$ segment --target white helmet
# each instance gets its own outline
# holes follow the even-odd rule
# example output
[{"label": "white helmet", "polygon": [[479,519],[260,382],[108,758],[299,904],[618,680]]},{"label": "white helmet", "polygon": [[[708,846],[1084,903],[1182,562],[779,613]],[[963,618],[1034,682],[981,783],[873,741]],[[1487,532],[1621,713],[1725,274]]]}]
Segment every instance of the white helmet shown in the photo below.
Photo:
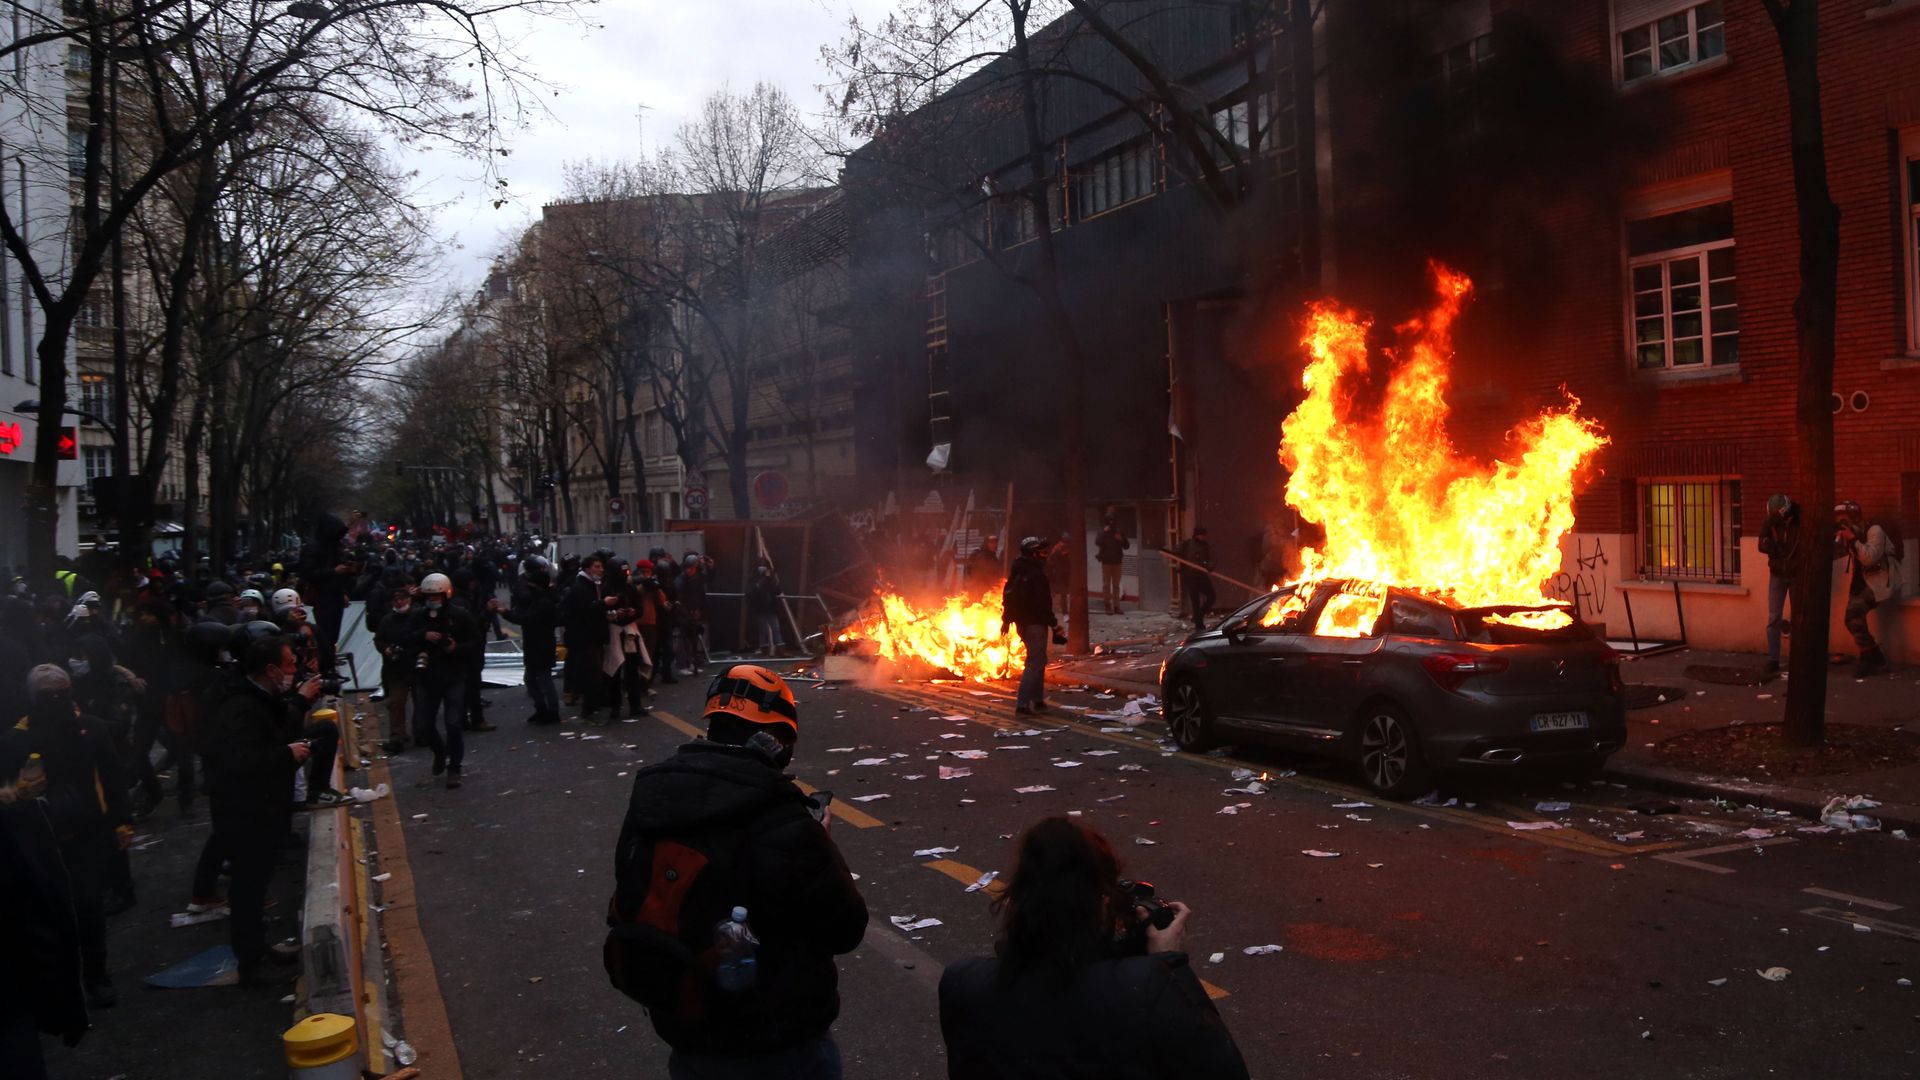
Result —
[{"label": "white helmet", "polygon": [[296,590],[289,588],[282,588],[272,593],[272,609],[277,613],[302,605],[302,600]]},{"label": "white helmet", "polygon": [[420,593],[424,595],[435,594],[445,596],[450,596],[452,592],[451,582],[447,575],[440,573],[433,573],[426,576],[420,584]]},{"label": "white helmet", "polygon": [[[255,589],[248,589],[239,594],[236,601],[246,601],[250,600],[264,607],[266,604],[266,599],[260,591]],[[292,590],[282,590],[290,592]]]}]

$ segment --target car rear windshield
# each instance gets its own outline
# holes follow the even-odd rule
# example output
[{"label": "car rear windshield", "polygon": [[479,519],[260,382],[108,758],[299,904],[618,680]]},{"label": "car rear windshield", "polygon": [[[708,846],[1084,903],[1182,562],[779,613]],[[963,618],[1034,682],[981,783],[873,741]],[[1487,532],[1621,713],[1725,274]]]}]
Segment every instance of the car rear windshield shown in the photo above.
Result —
[{"label": "car rear windshield", "polygon": [[[1514,605],[1466,609],[1455,612],[1455,620],[1462,640],[1486,644],[1532,644],[1592,640],[1595,636],[1593,629],[1567,608],[1554,606],[1533,607]],[[1550,629],[1521,626],[1489,620],[1490,616],[1533,611],[1559,611],[1571,614],[1571,622],[1559,627]]]}]

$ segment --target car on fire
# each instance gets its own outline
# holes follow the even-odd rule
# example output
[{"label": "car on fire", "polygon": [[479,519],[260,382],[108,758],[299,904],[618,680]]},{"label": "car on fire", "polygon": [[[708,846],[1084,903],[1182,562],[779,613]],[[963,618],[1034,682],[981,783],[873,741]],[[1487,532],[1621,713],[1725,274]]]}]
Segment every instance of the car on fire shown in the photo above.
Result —
[{"label": "car on fire", "polygon": [[1625,702],[1618,654],[1569,609],[1544,604],[1462,608],[1398,587],[1327,580],[1270,592],[1240,607],[1214,628],[1194,634],[1170,655],[1160,671],[1163,705],[1171,736],[1184,749],[1197,752],[1222,742],[1257,744],[1327,756],[1357,764],[1367,787],[1387,798],[1408,798],[1428,792],[1437,775],[1541,765],[1592,775],[1623,742]]}]

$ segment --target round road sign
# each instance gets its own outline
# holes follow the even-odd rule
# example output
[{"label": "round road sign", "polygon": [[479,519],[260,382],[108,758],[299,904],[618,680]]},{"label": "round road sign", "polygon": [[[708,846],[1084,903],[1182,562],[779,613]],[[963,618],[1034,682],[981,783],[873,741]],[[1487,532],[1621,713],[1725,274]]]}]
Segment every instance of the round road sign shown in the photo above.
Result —
[{"label": "round road sign", "polygon": [[690,513],[697,514],[702,513],[707,509],[709,498],[709,490],[704,486],[696,485],[687,487],[684,496],[685,509]]}]

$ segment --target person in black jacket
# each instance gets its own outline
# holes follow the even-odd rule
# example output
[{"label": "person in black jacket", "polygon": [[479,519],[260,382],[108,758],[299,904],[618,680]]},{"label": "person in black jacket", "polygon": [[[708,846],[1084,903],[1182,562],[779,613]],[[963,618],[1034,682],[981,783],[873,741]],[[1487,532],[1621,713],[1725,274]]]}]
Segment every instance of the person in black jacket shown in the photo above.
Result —
[{"label": "person in black jacket", "polygon": [[420,585],[419,602],[411,613],[400,643],[418,659],[415,680],[416,693],[415,740],[428,746],[433,754],[431,774],[423,785],[444,774],[449,790],[461,787],[464,756],[463,718],[471,655],[484,647],[478,622],[463,608],[452,601],[452,583],[445,574],[429,574]]},{"label": "person in black jacket", "polygon": [[294,775],[311,754],[308,742],[298,737],[299,717],[289,707],[296,699],[310,704],[321,692],[320,677],[311,675],[295,686],[300,666],[286,638],[273,634],[252,640],[241,656],[240,670],[211,687],[199,721],[213,831],[203,859],[224,857],[230,865],[230,939],[242,983],[259,981],[263,959],[285,962],[298,957],[297,950],[268,949],[265,926],[265,902],[280,843],[290,827]]},{"label": "person in black jacket", "polygon": [[778,675],[755,665],[735,665],[712,681],[706,708],[708,737],[682,746],[672,758],[637,772],[615,857],[616,885],[608,925],[636,922],[649,898],[658,846],[668,842],[695,843],[729,854],[727,879],[710,888],[704,876],[690,887],[679,915],[681,938],[702,946],[713,941],[714,928],[735,906],[745,909],[749,928],[757,939],[755,988],[746,994],[724,991],[712,977],[688,972],[693,987],[671,1006],[649,1010],[654,1029],[672,1049],[667,1071],[671,1077],[839,1080],[841,1059],[829,1031],[839,1012],[835,956],[852,951],[863,939],[869,913],[845,861],[824,827],[824,813],[784,773],[797,741],[797,714],[792,693]]},{"label": "person in black jacket", "polygon": [[1045,566],[1047,542],[1039,537],[1029,537],[1022,542],[1020,555],[1011,568],[1003,589],[1001,631],[1004,636],[1009,625],[1015,627],[1025,648],[1025,664],[1016,697],[1016,714],[1023,715],[1047,712],[1044,700],[1044,680],[1048,642],[1058,624],[1052,608],[1052,596]]},{"label": "person in black jacket", "polygon": [[1165,903],[1173,917],[1164,929],[1155,927],[1120,881],[1118,860],[1105,837],[1065,817],[1041,820],[1024,834],[1006,893],[998,901],[1003,925],[995,956],[965,959],[947,967],[939,984],[940,1017],[950,1080],[1045,1080],[1096,1077],[1106,1080],[1247,1080],[1247,1066],[1182,950],[1190,910],[1178,901]]},{"label": "person in black jacket", "polygon": [[351,562],[343,544],[350,527],[333,514],[322,514],[315,522],[312,543],[302,550],[299,568],[302,594],[312,609],[321,672],[330,678],[334,670],[335,654],[348,594],[360,573],[360,566]]},{"label": "person in black jacket", "polygon": [[7,885],[0,889],[0,1059],[19,1080],[47,1080],[41,1033],[59,1036],[69,1047],[76,1045],[89,1026],[82,979],[82,960],[75,907],[46,804],[40,800],[46,782],[26,783],[10,776],[0,783],[0,881]]},{"label": "person in black jacket", "polygon": [[382,749],[389,755],[401,754],[407,748],[410,729],[408,719],[414,684],[416,655],[404,643],[414,604],[412,585],[403,585],[392,589],[386,604],[386,614],[376,626],[373,643],[382,656],[382,682],[385,729]]},{"label": "person in black jacket", "polygon": [[1185,561],[1176,565],[1197,633],[1205,629],[1205,620],[1216,599],[1212,578],[1212,571],[1215,565],[1206,528],[1197,528],[1189,539],[1180,544],[1173,554]]},{"label": "person in black jacket", "polygon": [[125,848],[132,836],[128,788],[113,744],[101,720],[79,714],[68,672],[54,665],[39,665],[27,674],[28,715],[0,736],[0,777],[18,778],[34,754],[39,754],[47,785],[42,800],[71,884],[78,925],[88,1002],[96,1008],[111,1007],[117,1000],[107,965],[105,898],[114,851]]},{"label": "person in black jacket", "polygon": [[1792,583],[1810,552],[1810,546],[1805,541],[1800,507],[1786,494],[1775,494],[1768,498],[1767,514],[1758,543],[1758,550],[1767,557],[1769,575],[1768,616],[1765,631],[1768,656],[1764,672],[1769,675],[1779,672],[1782,632],[1788,627],[1784,614]]},{"label": "person in black jacket", "polygon": [[525,685],[534,706],[534,714],[527,719],[530,724],[547,725],[560,723],[560,702],[554,685],[552,671],[557,655],[556,631],[560,618],[560,600],[552,585],[552,566],[545,557],[533,556],[521,562],[520,579],[523,587],[515,592],[511,607],[494,598],[489,603],[489,610],[520,626]]},{"label": "person in black jacket", "polygon": [[608,621],[602,584],[605,571],[605,557],[596,552],[582,560],[576,576],[572,579],[561,605],[567,651],[567,659],[563,674],[565,688],[580,700],[582,720],[596,717],[603,695],[603,662],[608,641]]}]

